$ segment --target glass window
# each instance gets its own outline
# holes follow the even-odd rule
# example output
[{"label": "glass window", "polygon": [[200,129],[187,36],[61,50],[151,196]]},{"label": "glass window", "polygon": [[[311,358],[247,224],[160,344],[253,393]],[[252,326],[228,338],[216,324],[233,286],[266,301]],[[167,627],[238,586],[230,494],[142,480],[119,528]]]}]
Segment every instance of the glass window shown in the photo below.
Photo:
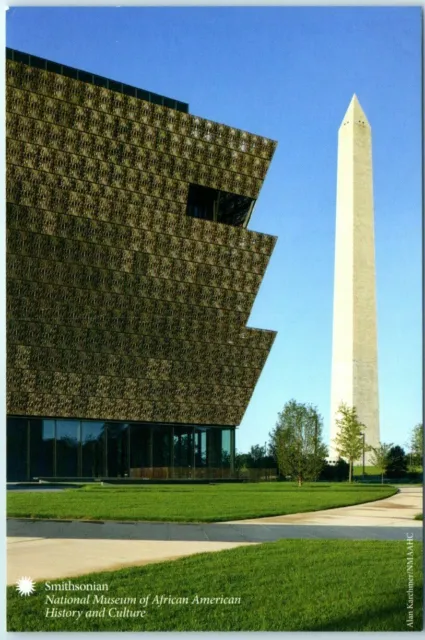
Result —
[{"label": "glass window", "polygon": [[55,431],[55,420],[32,419],[29,421],[30,437],[30,474],[31,478],[36,478],[51,477],[55,476],[54,467]]},{"label": "glass window", "polygon": [[202,186],[203,185],[190,184],[189,189],[186,214],[191,217],[209,220],[214,220],[214,212],[217,205],[219,194],[218,190],[213,188]]},{"label": "glass window", "polygon": [[136,88],[132,86],[125,84],[122,85],[122,90],[123,94],[133,97],[136,97]]},{"label": "glass window", "polygon": [[7,418],[7,436],[6,440],[7,458],[7,481],[12,482],[24,481],[29,479],[27,460],[28,450],[28,422],[26,418]]},{"label": "glass window", "polygon": [[145,468],[149,468],[152,466],[151,429],[151,425],[135,424],[131,424],[130,449],[130,464],[131,470]]},{"label": "glass window", "polygon": [[163,103],[163,98],[161,95],[150,92],[150,100],[153,104],[162,105]]},{"label": "glass window", "polygon": [[29,54],[15,50],[14,55],[14,60],[29,65],[30,63],[30,58]]},{"label": "glass window", "polygon": [[[60,64],[50,61],[46,61],[47,65],[47,70],[58,74],[62,74],[62,69]],[[31,59],[31,62],[33,62],[33,56]]]},{"label": "glass window", "polygon": [[141,89],[137,88],[136,91],[136,97],[143,100],[148,101],[150,100],[150,96],[148,91]]},{"label": "glass window", "polygon": [[153,425],[153,467],[169,467],[172,465],[171,450],[172,445],[171,434],[172,427],[163,425]]},{"label": "glass window", "polygon": [[88,83],[92,83],[93,79],[93,74],[80,70],[78,70],[78,80]]},{"label": "glass window", "polygon": [[217,217],[217,222],[237,226],[242,226],[248,218],[254,204],[255,200],[252,198],[222,191],[220,195]]},{"label": "glass window", "polygon": [[79,477],[79,456],[80,434],[80,422],[72,420],[56,420],[56,464],[57,466],[56,473],[58,477]]},{"label": "glass window", "polygon": [[36,56],[31,56],[31,66],[42,69],[46,69],[46,60],[38,57]]},{"label": "glass window", "polygon": [[101,477],[105,475],[105,456],[106,452],[105,445],[105,424],[102,422],[91,421],[85,422],[81,422],[81,438],[82,460],[82,477]]},{"label": "glass window", "polygon": [[93,80],[95,85],[98,86],[105,88],[108,88],[108,79],[101,76],[100,76],[93,74]]},{"label": "glass window", "polygon": [[222,466],[225,468],[231,468],[231,429],[222,429],[222,441],[221,458]]},{"label": "glass window", "polygon": [[75,79],[78,79],[78,70],[71,67],[65,66],[67,65],[62,65],[62,73],[67,77]]},{"label": "glass window", "polygon": [[117,92],[122,92],[122,83],[116,81],[110,80],[109,81],[109,89],[114,91]]},{"label": "glass window", "polygon": [[214,427],[209,427],[207,433],[207,460],[209,468],[220,468],[221,466],[222,434],[222,430]]},{"label": "glass window", "polygon": [[175,103],[176,101],[172,99],[165,97],[164,98],[164,106],[170,108],[175,108]]},{"label": "glass window", "polygon": [[174,429],[174,444],[173,448],[174,456],[174,467],[183,467],[185,468],[192,467],[194,463],[193,436],[193,427],[180,427],[176,426]]},{"label": "glass window", "polygon": [[187,113],[188,113],[188,110],[189,106],[187,103],[183,103],[179,101],[176,101],[176,109],[182,112]]},{"label": "glass window", "polygon": [[205,428],[196,428],[195,435],[195,467],[198,468],[202,467],[206,467],[207,463],[207,433]]},{"label": "glass window", "polygon": [[109,422],[104,424],[107,428],[107,477],[129,477],[129,426],[127,423]]}]

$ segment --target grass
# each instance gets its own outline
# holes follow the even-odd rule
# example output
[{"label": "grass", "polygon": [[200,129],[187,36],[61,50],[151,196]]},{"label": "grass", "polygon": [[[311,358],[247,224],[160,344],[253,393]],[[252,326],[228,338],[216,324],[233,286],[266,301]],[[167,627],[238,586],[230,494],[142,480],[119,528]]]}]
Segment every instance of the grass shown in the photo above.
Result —
[{"label": "grass", "polygon": [[[365,476],[377,476],[381,477],[382,472],[379,467],[368,465],[370,466],[365,466]],[[353,468],[353,477],[363,476],[363,465],[355,465]],[[410,470],[416,473],[422,473],[424,468],[418,467]],[[384,476],[385,480],[387,478]]]},{"label": "grass", "polygon": [[[365,475],[381,476],[381,469],[375,466],[365,466]],[[363,474],[363,469],[362,465],[358,466],[354,466],[353,469],[353,476],[355,477],[364,475]]]},{"label": "grass", "polygon": [[109,520],[134,520],[188,522],[208,522],[232,520],[298,513],[350,505],[377,500],[393,495],[398,490],[389,486],[374,486],[320,483],[305,485],[300,488],[292,484],[280,483],[255,483],[249,484],[206,485],[185,486],[181,485],[125,486],[108,486],[90,485],[77,489],[69,489],[54,493],[32,492],[9,492],[7,498],[7,516],[13,517]]},{"label": "grass", "polygon": [[[37,584],[35,594],[25,598],[19,595],[13,586],[8,588],[8,631],[187,631],[409,631],[407,624],[407,602],[406,541],[308,540],[284,540],[209,554],[200,554],[170,562],[95,574],[73,579],[71,583],[99,583],[108,585],[108,591],[91,592],[92,601],[95,594],[115,598],[138,598],[135,604],[105,606],[104,617],[85,617],[88,610],[102,611],[102,604],[46,604],[46,595],[82,597],[89,592],[78,591],[46,591],[44,582]],[[422,543],[415,541],[413,559],[414,608],[413,629],[422,630],[422,592],[423,586]],[[241,599],[239,604],[192,604],[196,595],[200,598],[232,597]],[[46,607],[62,611],[82,610],[81,618],[46,617]],[[145,618],[111,617],[109,611],[113,610],[146,611]],[[156,605],[153,600],[156,595],[188,599],[188,603]],[[149,604],[139,604],[139,599],[149,595]]]}]

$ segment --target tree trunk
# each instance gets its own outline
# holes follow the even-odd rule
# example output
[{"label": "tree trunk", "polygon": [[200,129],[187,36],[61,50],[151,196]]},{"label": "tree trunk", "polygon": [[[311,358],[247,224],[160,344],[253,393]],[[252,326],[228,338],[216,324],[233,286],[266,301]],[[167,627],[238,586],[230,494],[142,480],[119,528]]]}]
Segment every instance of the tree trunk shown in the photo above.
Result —
[{"label": "tree trunk", "polygon": [[302,477],[300,474],[298,477],[298,485],[299,487],[302,486]]},{"label": "tree trunk", "polygon": [[384,484],[384,473],[382,473],[381,478],[381,484]]},{"label": "tree trunk", "polygon": [[352,479],[352,462],[350,459],[349,466],[349,483],[351,483]]}]

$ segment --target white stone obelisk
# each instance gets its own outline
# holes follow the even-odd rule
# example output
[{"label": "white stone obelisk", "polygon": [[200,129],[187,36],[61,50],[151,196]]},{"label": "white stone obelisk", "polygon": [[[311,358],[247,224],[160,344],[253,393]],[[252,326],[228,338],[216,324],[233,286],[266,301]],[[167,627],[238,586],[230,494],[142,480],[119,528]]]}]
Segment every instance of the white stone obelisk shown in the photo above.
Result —
[{"label": "white stone obelisk", "polygon": [[[365,426],[365,443],[376,447],[379,443],[379,415],[375,254],[371,128],[355,94],[340,127],[338,137],[337,194],[334,288],[332,362],[331,401],[331,436],[330,459],[338,458],[334,445],[334,440],[338,429],[336,422],[338,408],[341,402],[356,408],[359,419]],[[370,457],[366,454],[366,465]]]}]

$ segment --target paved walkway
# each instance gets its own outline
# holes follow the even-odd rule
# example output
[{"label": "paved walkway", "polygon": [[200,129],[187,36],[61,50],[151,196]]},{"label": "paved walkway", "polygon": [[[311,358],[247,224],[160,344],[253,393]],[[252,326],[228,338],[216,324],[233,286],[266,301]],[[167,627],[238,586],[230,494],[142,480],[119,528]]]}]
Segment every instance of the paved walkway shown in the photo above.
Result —
[{"label": "paved walkway", "polygon": [[238,521],[238,524],[245,523],[263,523],[269,525],[284,524],[350,526],[391,526],[398,527],[407,525],[411,527],[417,527],[422,528],[422,522],[413,520],[416,515],[423,512],[423,488],[418,486],[407,487],[400,487],[398,493],[389,498],[370,503],[306,513]]},{"label": "paved walkway", "polygon": [[7,525],[8,547],[8,584],[14,584],[21,576],[30,576],[36,581],[69,577],[105,570],[113,570],[127,566],[137,566],[176,558],[202,552],[211,552],[286,538],[359,539],[404,540],[407,532],[413,533],[416,540],[422,539],[422,523],[411,518],[422,511],[421,488],[409,488],[388,499],[366,505],[341,508],[314,513],[227,523],[197,524],[126,522],[41,521],[25,519],[8,519]]}]

